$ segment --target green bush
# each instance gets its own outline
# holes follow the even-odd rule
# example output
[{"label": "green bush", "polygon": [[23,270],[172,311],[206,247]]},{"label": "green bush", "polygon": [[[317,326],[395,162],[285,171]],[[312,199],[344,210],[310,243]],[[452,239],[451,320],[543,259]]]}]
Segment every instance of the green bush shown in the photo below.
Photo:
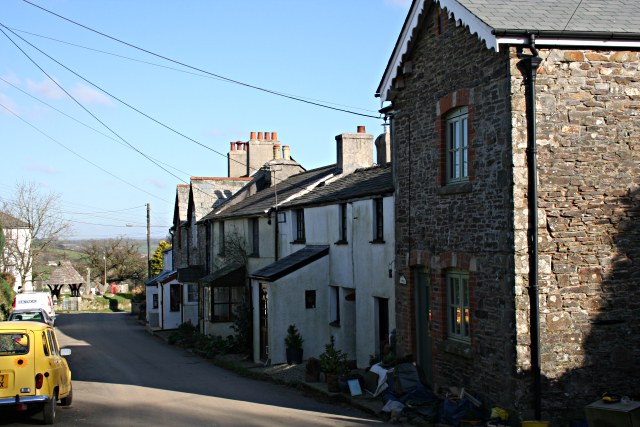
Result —
[{"label": "green bush", "polygon": [[191,322],[186,322],[178,326],[177,330],[171,333],[168,338],[168,343],[174,345],[178,345],[182,347],[194,349],[198,353],[208,358],[212,358],[218,355],[233,353],[238,352],[240,347],[237,340],[234,336],[230,335],[226,337],[207,335],[201,334]]},{"label": "green bush", "polygon": [[10,283],[2,276],[0,276],[0,320],[2,321],[7,319],[9,314],[11,313],[13,300],[15,296],[15,293]]}]

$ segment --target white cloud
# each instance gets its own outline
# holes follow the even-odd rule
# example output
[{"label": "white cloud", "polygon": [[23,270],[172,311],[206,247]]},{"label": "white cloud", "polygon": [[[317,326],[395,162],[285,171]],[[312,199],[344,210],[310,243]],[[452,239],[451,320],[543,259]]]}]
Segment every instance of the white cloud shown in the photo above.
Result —
[{"label": "white cloud", "polygon": [[45,173],[46,174],[56,174],[60,171],[53,166],[54,165],[40,163],[40,162],[35,161],[30,163],[27,167],[27,169],[32,171]]},{"label": "white cloud", "polygon": [[[3,93],[0,92],[0,103],[4,107],[0,107],[0,114],[4,114],[12,116],[14,115],[10,112],[18,114],[17,107],[15,103],[14,103],[12,99]],[[12,112],[6,111],[8,110],[7,109],[11,111]]]},{"label": "white cloud", "polygon": [[146,180],[155,187],[159,189],[163,189],[167,188],[167,183],[164,181],[152,178]]},{"label": "white cloud", "polygon": [[91,104],[112,105],[112,102],[110,98],[101,92],[86,85],[82,83],[77,83],[69,92],[79,101],[83,103]]},{"label": "white cloud", "polygon": [[27,86],[28,90],[38,93],[44,96],[49,99],[61,99],[65,97],[65,94],[54,82],[47,78],[41,82],[36,82],[27,78]]},{"label": "white cloud", "polygon": [[5,75],[1,76],[3,80],[8,81],[6,82],[10,83],[8,84],[3,81],[0,80],[0,87],[9,87],[9,84],[11,84],[15,85],[16,86],[20,86],[21,84],[21,80],[14,74],[16,73],[10,73]]}]

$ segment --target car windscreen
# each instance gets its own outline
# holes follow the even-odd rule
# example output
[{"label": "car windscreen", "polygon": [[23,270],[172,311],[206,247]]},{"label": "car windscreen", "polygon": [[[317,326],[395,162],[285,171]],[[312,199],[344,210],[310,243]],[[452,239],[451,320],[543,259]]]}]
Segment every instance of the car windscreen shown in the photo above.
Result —
[{"label": "car windscreen", "polygon": [[27,354],[29,351],[29,342],[28,335],[23,333],[0,333],[0,357],[2,356],[20,354]]},{"label": "car windscreen", "polygon": [[10,316],[9,320],[14,320],[33,321],[44,322],[43,316],[41,312],[22,312],[20,313],[12,313]]}]

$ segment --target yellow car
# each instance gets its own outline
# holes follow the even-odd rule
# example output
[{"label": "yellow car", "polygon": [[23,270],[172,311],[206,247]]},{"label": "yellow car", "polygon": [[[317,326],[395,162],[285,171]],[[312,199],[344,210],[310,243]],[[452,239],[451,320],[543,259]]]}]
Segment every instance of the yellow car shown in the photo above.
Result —
[{"label": "yellow car", "polygon": [[31,411],[35,409],[42,412],[45,424],[53,424],[55,420],[56,407],[58,400],[63,407],[70,405],[72,401],[72,393],[71,372],[64,356],[68,356],[72,351],[68,349],[59,349],[57,339],[54,328],[45,323],[29,321],[6,321],[0,323],[0,406],[13,406],[19,411]]}]

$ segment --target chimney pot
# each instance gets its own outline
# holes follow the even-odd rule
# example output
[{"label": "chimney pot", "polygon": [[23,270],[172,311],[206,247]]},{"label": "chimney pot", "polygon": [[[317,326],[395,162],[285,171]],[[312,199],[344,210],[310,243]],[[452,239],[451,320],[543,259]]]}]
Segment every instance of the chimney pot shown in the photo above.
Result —
[{"label": "chimney pot", "polygon": [[237,150],[242,150],[243,144],[244,146],[243,142],[239,141],[235,141],[237,142],[235,143],[237,148]]},{"label": "chimney pot", "polygon": [[288,145],[284,145],[283,148],[283,158],[287,160],[290,160],[290,148]]},{"label": "chimney pot", "polygon": [[361,125],[357,127],[357,133],[366,133],[365,126]]},{"label": "chimney pot", "polygon": [[250,132],[250,140],[255,140],[256,138],[256,132]]},{"label": "chimney pot", "polygon": [[231,151],[235,151],[236,147],[236,146],[234,142],[230,142],[230,149]]},{"label": "chimney pot", "polygon": [[263,140],[263,134],[262,132],[258,132],[257,137],[258,140]]},{"label": "chimney pot", "polygon": [[277,143],[273,145],[273,158],[276,159],[280,159],[281,157],[281,148],[280,144],[277,144]]},{"label": "chimney pot", "polygon": [[265,140],[270,141],[271,139],[271,134],[269,132],[265,132],[264,134],[265,136]]},{"label": "chimney pot", "polygon": [[272,132],[271,135],[272,140],[276,141],[278,140],[277,136],[277,132]]}]

